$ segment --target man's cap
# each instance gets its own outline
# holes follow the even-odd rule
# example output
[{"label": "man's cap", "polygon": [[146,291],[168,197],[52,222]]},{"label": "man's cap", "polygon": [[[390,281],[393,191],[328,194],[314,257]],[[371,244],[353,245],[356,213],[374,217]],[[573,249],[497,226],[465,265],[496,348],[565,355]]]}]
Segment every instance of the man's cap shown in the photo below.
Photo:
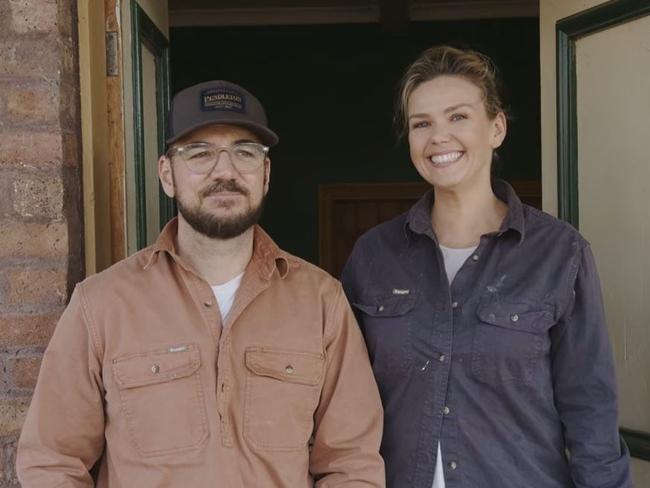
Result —
[{"label": "man's cap", "polygon": [[259,100],[244,88],[230,82],[221,80],[206,82],[191,86],[177,93],[173,98],[168,119],[167,144],[171,144],[183,136],[195,130],[208,125],[217,124],[230,124],[244,127],[256,134],[265,145],[273,146],[279,142],[278,136],[269,128],[265,111]]}]

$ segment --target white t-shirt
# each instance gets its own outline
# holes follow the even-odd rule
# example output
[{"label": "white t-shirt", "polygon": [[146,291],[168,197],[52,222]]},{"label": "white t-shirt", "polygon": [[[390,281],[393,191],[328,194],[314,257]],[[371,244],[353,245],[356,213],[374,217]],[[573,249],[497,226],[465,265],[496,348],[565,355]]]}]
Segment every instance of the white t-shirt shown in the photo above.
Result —
[{"label": "white t-shirt", "polygon": [[244,273],[242,273],[224,284],[213,286],[211,287],[218,303],[219,309],[224,322],[232,306],[237,291],[239,287]]},{"label": "white t-shirt", "polygon": [[[449,283],[451,285],[458,271],[470,255],[476,250],[477,246],[469,248],[458,249],[454,248],[449,248],[441,245],[440,247],[443,255],[445,267]],[[442,462],[441,447],[440,441],[438,443],[437,460],[434,475],[433,488],[445,488],[444,474]]]}]

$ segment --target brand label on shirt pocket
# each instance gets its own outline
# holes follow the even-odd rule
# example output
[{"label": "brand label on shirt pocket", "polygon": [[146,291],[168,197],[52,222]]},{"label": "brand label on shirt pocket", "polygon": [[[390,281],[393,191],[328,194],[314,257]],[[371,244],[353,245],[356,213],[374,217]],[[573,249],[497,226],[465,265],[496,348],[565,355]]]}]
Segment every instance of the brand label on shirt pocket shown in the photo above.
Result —
[{"label": "brand label on shirt pocket", "polygon": [[308,442],[313,430],[313,418],[320,394],[325,362],[323,354],[262,347],[248,347],[245,352],[245,361],[247,370],[244,428],[244,435],[256,448],[266,450],[293,450],[306,449]]},{"label": "brand label on shirt pocket", "polygon": [[541,359],[550,346],[548,330],[554,323],[553,313],[554,309],[552,305],[541,303],[530,303],[509,301],[491,295],[482,299],[477,308],[477,320],[474,333],[472,349],[472,373],[479,380],[494,384],[511,381],[529,384],[534,383],[534,373]]},{"label": "brand label on shirt pocket", "polygon": [[204,442],[208,435],[207,416],[200,376],[201,359],[198,344],[171,344],[155,350],[120,356],[113,360],[113,376],[118,387],[123,414],[134,445],[139,454],[146,457],[180,452],[197,448]]}]

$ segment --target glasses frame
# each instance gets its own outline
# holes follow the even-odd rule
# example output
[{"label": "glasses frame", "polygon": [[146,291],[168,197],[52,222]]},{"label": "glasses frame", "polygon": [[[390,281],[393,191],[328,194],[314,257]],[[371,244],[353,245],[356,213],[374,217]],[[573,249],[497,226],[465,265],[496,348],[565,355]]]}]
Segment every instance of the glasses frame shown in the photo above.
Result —
[{"label": "glasses frame", "polygon": [[[181,159],[189,171],[194,174],[203,175],[210,174],[218,164],[220,155],[224,150],[228,155],[232,165],[240,174],[248,174],[256,172],[264,162],[268,156],[270,147],[260,143],[249,141],[243,141],[227,145],[223,145],[219,146],[209,142],[195,142],[173,147],[168,149],[165,155],[172,161],[175,156],[191,148],[208,148],[216,151],[216,156],[209,170],[205,171],[197,171],[193,170],[188,162],[186,158],[181,157]],[[239,168],[235,158],[232,152],[237,146],[253,146],[258,149],[263,153],[263,157],[259,162],[256,167],[251,170],[243,171]]]}]

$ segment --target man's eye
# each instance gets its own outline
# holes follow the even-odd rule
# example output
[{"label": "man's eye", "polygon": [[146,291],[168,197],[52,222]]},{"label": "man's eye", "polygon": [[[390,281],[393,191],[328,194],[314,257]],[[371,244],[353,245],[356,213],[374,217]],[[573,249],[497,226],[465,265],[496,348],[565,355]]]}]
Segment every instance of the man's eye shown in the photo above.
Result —
[{"label": "man's eye", "polygon": [[246,149],[239,148],[236,151],[237,156],[244,158],[251,158],[255,157],[255,155],[253,151]]},{"label": "man's eye", "polygon": [[450,117],[451,121],[458,121],[467,119],[467,117],[465,114],[459,113],[455,113]]},{"label": "man's eye", "polygon": [[200,151],[198,152],[192,153],[187,156],[189,160],[206,159],[210,157],[210,152],[208,151]]}]

